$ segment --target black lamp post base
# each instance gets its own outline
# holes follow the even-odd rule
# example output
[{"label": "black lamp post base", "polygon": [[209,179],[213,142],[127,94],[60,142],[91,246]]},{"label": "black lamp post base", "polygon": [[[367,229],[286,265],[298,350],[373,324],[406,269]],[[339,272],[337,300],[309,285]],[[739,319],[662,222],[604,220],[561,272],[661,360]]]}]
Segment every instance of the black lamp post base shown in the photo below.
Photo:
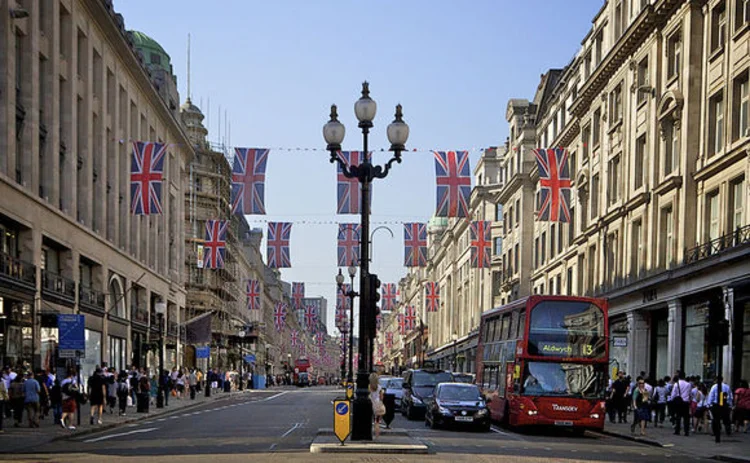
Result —
[{"label": "black lamp post base", "polygon": [[370,441],[373,439],[372,434],[372,427],[373,419],[372,404],[369,396],[368,381],[368,377],[367,373],[357,372],[357,382],[356,397],[352,404],[352,411],[353,417],[351,441]]},{"label": "black lamp post base", "polygon": [[157,394],[156,407],[159,408],[164,408],[164,392],[161,387],[158,390]]}]

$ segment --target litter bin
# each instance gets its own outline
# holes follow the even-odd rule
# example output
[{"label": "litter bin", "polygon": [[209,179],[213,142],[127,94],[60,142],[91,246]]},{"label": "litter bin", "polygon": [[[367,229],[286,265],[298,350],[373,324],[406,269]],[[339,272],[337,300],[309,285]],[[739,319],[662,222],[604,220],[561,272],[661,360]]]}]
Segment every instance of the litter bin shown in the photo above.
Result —
[{"label": "litter bin", "polygon": [[390,424],[393,420],[395,416],[395,394],[384,394],[383,398],[383,402],[385,406],[386,412],[383,418],[387,429],[390,429]]}]

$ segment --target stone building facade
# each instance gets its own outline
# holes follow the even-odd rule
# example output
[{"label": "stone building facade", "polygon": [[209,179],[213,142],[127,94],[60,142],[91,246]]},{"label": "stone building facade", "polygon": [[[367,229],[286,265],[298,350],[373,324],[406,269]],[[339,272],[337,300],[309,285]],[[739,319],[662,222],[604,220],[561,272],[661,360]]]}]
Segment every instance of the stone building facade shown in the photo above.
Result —
[{"label": "stone building facade", "polygon": [[[80,1],[4,0],[0,2],[0,126],[0,229],[3,238],[0,253],[0,356],[3,362],[55,369],[66,365],[57,359],[56,313],[80,313],[85,315],[86,350],[82,365],[84,375],[103,362],[120,369],[130,364],[146,367],[155,366],[154,347],[159,331],[156,308],[166,303],[166,327],[176,327],[186,302],[183,276],[184,172],[195,155],[178,119],[158,94],[135,49],[133,39],[125,32],[123,17],[114,12],[111,1]],[[129,171],[133,139],[168,143],[161,215],[139,216],[131,215]],[[167,330],[167,342],[178,344],[179,330]]]},{"label": "stone building facade", "polygon": [[[662,377],[680,369],[710,381],[719,371],[731,383],[750,376],[750,220],[745,210],[749,197],[748,81],[750,12],[748,2],[740,0],[702,1],[661,0],[636,2],[610,0],[599,10],[577,56],[563,70],[551,70],[542,78],[536,96],[520,117],[509,117],[510,132],[502,170],[503,191],[498,198],[508,218],[503,259],[508,272],[504,278],[502,303],[530,294],[596,295],[609,299],[612,367],[636,374],[644,370],[652,377]],[[538,197],[538,174],[530,149],[553,146],[568,147],[572,177],[571,224],[534,221]],[[729,344],[722,347],[709,327],[724,317],[729,323]],[[522,158],[522,173],[518,173],[518,157]]]}]

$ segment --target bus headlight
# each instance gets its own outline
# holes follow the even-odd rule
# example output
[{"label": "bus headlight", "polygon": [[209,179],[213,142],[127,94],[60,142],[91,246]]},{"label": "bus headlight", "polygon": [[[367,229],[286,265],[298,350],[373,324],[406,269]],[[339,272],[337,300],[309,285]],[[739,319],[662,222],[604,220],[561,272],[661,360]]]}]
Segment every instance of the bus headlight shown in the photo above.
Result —
[{"label": "bus headlight", "polygon": [[529,416],[533,416],[538,414],[538,411],[536,410],[528,410],[527,412]]},{"label": "bus headlight", "polygon": [[595,414],[591,414],[590,417],[593,419],[599,419],[600,417],[601,416],[597,413],[593,413]]}]

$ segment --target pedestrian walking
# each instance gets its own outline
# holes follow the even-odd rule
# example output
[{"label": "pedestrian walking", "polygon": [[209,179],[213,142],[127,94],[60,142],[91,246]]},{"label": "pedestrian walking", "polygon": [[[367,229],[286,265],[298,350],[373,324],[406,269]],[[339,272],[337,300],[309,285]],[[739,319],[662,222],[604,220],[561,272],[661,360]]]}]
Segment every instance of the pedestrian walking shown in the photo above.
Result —
[{"label": "pedestrian walking", "polygon": [[383,401],[384,392],[382,388],[379,384],[379,375],[376,373],[371,373],[369,377],[369,388],[374,420],[375,438],[380,438],[380,423],[386,411]]},{"label": "pedestrian walking", "polygon": [[130,391],[128,374],[124,371],[122,371],[119,376],[118,380],[116,384],[116,393],[119,407],[118,416],[126,416],[127,403],[130,396]]},{"label": "pedestrian walking", "polygon": [[629,389],[629,382],[626,377],[624,371],[618,371],[618,379],[612,384],[612,401],[617,413],[619,423],[627,423],[628,395]]},{"label": "pedestrian walking", "polygon": [[150,391],[151,387],[149,378],[147,374],[143,374],[138,378],[137,393],[137,412],[142,413],[148,413],[149,409],[149,403]]},{"label": "pedestrian walking", "polygon": [[102,421],[105,399],[107,395],[106,386],[106,382],[101,368],[97,366],[94,373],[88,380],[88,391],[90,407],[90,419],[89,421],[92,426],[95,422],[95,415],[97,416],[96,421],[101,426]]},{"label": "pedestrian walking", "polygon": [[748,433],[750,425],[750,389],[746,380],[741,380],[739,388],[736,389],[734,399],[735,407],[733,413],[733,421],[735,424],[735,432],[741,432]]},{"label": "pedestrian walking", "polygon": [[114,368],[110,368],[107,372],[105,369],[105,377],[107,396],[107,405],[109,409],[110,414],[114,414],[114,410],[117,406],[118,398],[118,382],[117,382]]},{"label": "pedestrian walking", "polygon": [[674,435],[680,435],[681,424],[684,429],[684,435],[689,436],[690,416],[690,384],[684,378],[684,373],[680,372],[673,377],[674,384],[671,395],[671,406],[674,412],[675,426]]},{"label": "pedestrian walking", "polygon": [[188,381],[190,392],[190,399],[195,401],[196,392],[200,385],[195,369],[193,369],[188,376]]},{"label": "pedestrian walking", "polygon": [[642,377],[638,377],[636,381],[636,387],[633,393],[633,397],[632,406],[634,410],[634,420],[631,426],[631,434],[635,434],[636,427],[640,426],[640,435],[645,437],[645,429],[646,423],[651,421],[651,411],[649,403],[649,393],[645,386],[646,385],[645,381]]},{"label": "pedestrian walking", "polygon": [[29,371],[26,379],[23,384],[24,388],[24,407],[26,411],[29,425],[30,428],[39,428],[40,399],[41,387],[39,383],[35,378],[33,373]]},{"label": "pedestrian walking", "polygon": [[701,432],[708,427],[704,426],[706,422],[708,413],[707,402],[707,389],[704,383],[699,383],[694,398],[696,405],[693,414],[693,432]]},{"label": "pedestrian walking", "polygon": [[3,424],[5,417],[5,412],[6,404],[8,404],[9,400],[8,390],[6,384],[4,380],[0,380],[0,433],[4,433]]},{"label": "pedestrian walking", "polygon": [[49,390],[50,400],[50,404],[53,415],[54,424],[56,425],[60,423],[62,416],[63,400],[60,381],[55,377],[53,384]]},{"label": "pedestrian walking", "polygon": [[652,400],[652,405],[654,413],[654,427],[664,426],[666,405],[667,405],[667,389],[665,381],[663,379],[659,379],[653,393]]},{"label": "pedestrian walking", "polygon": [[23,416],[23,412],[25,399],[25,394],[24,379],[22,375],[17,375],[11,383],[10,385],[9,394],[11,404],[13,411],[14,427],[20,427]]},{"label": "pedestrian walking", "polygon": [[65,378],[61,383],[62,405],[62,414],[60,422],[61,426],[66,429],[75,430],[75,426],[71,425],[66,425],[66,420],[69,416],[71,419],[75,415],[77,408],[77,402],[79,393],[79,389],[75,377],[75,372],[73,369],[69,369]]},{"label": "pedestrian walking", "polygon": [[712,432],[715,438],[715,442],[720,443],[721,425],[723,422],[727,436],[731,435],[730,411],[733,399],[731,389],[726,383],[723,383],[723,377],[718,375],[708,395],[707,404],[710,408],[712,416]]}]

